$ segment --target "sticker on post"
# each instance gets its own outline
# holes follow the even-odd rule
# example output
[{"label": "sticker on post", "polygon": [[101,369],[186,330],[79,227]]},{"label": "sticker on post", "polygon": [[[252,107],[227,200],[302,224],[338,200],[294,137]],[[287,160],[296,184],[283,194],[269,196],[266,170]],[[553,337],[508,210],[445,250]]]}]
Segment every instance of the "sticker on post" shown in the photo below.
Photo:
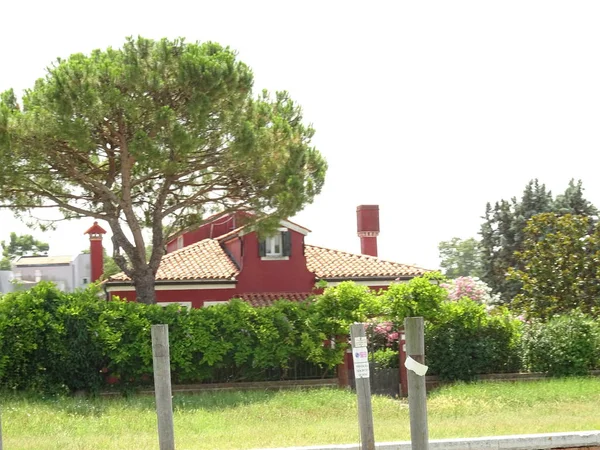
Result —
[{"label": "sticker on post", "polygon": [[353,357],[355,378],[369,378],[369,371],[368,352],[366,347],[361,347],[352,349]]},{"label": "sticker on post", "polygon": [[405,364],[404,364],[407,369],[411,370],[420,376],[424,376],[428,370],[428,366],[422,364],[418,362],[409,356],[406,357]]}]

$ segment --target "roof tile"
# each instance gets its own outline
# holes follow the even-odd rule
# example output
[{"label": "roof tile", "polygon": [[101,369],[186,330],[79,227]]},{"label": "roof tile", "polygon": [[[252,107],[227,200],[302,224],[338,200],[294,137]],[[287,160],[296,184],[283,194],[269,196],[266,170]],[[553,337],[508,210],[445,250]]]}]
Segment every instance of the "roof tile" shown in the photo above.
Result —
[{"label": "roof tile", "polygon": [[307,268],[319,278],[323,279],[334,278],[347,278],[394,277],[419,276],[429,271],[415,266],[381,260],[376,257],[365,255],[359,255],[315,246],[309,245],[305,245],[305,252],[307,263]]},{"label": "roof tile", "polygon": [[[167,254],[163,257],[156,276],[156,281],[177,280],[228,280],[233,279],[239,274],[239,270],[227,255],[216,240],[212,239],[206,239],[175,251]],[[130,279],[124,273],[120,273],[112,277],[108,281],[129,281]]]}]

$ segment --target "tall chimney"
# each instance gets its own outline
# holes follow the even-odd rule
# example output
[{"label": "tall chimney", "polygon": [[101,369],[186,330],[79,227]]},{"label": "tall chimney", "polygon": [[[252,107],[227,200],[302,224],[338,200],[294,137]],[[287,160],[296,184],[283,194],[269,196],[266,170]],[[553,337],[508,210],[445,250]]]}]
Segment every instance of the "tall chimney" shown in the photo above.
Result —
[{"label": "tall chimney", "polygon": [[361,254],[378,257],[377,244],[377,237],[379,234],[380,229],[379,224],[379,205],[361,205],[357,207],[357,233],[361,242]]},{"label": "tall chimney", "polygon": [[93,226],[88,229],[84,234],[89,234],[90,243],[91,276],[91,282],[97,281],[103,275],[103,256],[102,235],[107,232],[95,222],[94,222]]}]

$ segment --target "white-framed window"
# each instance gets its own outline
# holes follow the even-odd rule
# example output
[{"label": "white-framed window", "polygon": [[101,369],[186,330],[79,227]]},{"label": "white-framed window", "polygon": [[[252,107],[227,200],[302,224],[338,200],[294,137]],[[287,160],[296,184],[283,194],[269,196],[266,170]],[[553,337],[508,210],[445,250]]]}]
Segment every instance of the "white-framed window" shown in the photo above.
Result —
[{"label": "white-framed window", "polygon": [[286,228],[281,228],[273,235],[267,237],[259,242],[259,256],[263,259],[267,260],[271,259],[275,260],[280,259],[288,259],[291,255],[291,234]]},{"label": "white-framed window", "polygon": [[282,233],[277,233],[276,235],[272,236],[266,238],[265,247],[265,256],[282,256],[283,252],[282,251]]},{"label": "white-framed window", "polygon": [[182,235],[177,237],[177,249],[179,249],[183,248],[184,244],[184,239]]}]

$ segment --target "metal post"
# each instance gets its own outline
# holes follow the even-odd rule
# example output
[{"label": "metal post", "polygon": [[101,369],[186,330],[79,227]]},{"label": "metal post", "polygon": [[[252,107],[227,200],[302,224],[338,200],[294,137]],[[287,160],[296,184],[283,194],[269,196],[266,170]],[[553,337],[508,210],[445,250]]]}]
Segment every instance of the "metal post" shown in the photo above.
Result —
[{"label": "metal post", "polygon": [[[426,381],[424,375],[419,375],[413,370],[408,370],[408,394],[411,436],[412,450],[428,450],[428,430],[427,415],[426,392]],[[404,322],[406,337],[407,359],[411,358],[420,364],[424,364],[424,322],[422,317],[407,317]]]},{"label": "metal post", "polygon": [[367,341],[363,324],[353,324],[350,329],[351,335],[351,341],[354,360],[355,381],[358,403],[358,410],[361,444],[361,450],[375,450],[375,446],[370,386],[367,345]]},{"label": "metal post", "polygon": [[151,325],[154,377],[156,405],[158,425],[159,446],[160,450],[175,450],[171,384],[170,367],[170,358],[168,332],[168,325]]}]

